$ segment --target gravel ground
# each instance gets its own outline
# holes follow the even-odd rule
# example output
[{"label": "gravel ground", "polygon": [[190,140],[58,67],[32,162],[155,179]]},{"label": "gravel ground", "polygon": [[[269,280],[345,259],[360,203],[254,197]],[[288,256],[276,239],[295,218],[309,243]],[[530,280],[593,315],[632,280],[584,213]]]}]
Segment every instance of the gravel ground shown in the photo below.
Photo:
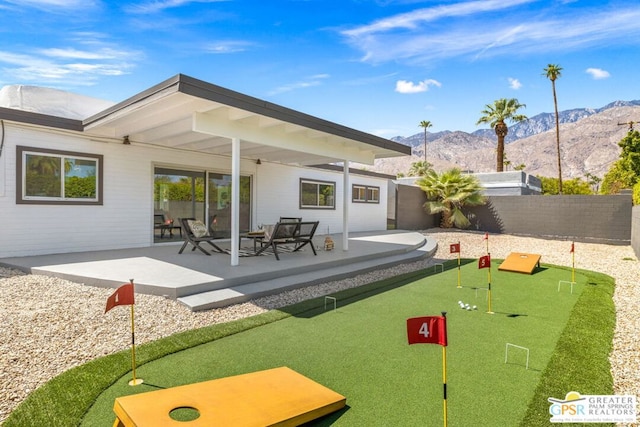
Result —
[{"label": "gravel ground", "polygon": [[[93,287],[45,276],[27,275],[15,270],[0,268],[0,316],[4,320],[0,332],[0,423],[32,391],[50,379],[69,369],[101,356],[129,348],[130,337],[129,310],[116,309],[104,314],[106,299],[114,290]],[[193,313],[174,301],[161,297],[136,294],[136,342],[140,344],[183,331],[246,317],[307,299],[362,285],[383,278],[427,267],[441,260],[455,258],[449,251],[449,243],[461,242],[463,258],[477,258],[486,252],[484,233],[431,229],[424,232],[437,239],[439,247],[434,259],[419,261],[361,275],[351,279],[332,282],[296,290],[225,308]],[[631,247],[598,244],[576,243],[576,267],[606,273],[617,280],[614,298],[617,319],[611,361],[615,393],[640,396],[640,345],[636,339],[640,330],[640,318],[637,314],[640,290],[635,281],[640,275],[640,265]],[[491,235],[489,241],[492,258],[505,258],[511,251],[541,254],[543,263],[571,266],[570,242],[509,235]]]}]

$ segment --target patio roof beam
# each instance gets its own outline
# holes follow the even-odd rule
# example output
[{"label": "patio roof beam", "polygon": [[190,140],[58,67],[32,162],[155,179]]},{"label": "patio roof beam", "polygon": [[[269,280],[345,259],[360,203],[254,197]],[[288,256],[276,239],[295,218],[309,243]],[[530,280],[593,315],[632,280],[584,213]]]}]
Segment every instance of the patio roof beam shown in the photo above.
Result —
[{"label": "patio roof beam", "polygon": [[[193,116],[193,131],[231,138],[236,137],[251,142],[328,158],[338,160],[345,158],[358,163],[367,164],[373,164],[376,156],[372,150],[363,148],[349,147],[346,143],[360,144],[356,141],[344,140],[340,139],[339,143],[326,137],[324,144],[318,144],[318,138],[310,136],[304,129],[297,126],[283,132],[279,125],[261,129],[259,122],[248,120],[233,121],[229,119],[229,113],[224,109],[218,109],[208,113],[196,112]],[[323,137],[323,133],[315,133],[319,137]]]}]

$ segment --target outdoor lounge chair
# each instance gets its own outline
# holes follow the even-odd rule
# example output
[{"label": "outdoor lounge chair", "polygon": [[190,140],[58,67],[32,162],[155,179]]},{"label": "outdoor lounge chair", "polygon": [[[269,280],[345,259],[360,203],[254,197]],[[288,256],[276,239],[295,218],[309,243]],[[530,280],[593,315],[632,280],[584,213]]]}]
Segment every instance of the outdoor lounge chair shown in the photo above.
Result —
[{"label": "outdoor lounge chair", "polygon": [[204,227],[204,235],[201,231],[194,233],[193,227],[199,225],[197,221],[193,218],[180,218],[180,223],[183,230],[183,236],[184,242],[179,252],[180,255],[189,244],[193,245],[192,252],[197,248],[205,254],[210,256],[210,253],[199,244],[205,242],[213,247],[216,252],[223,253],[227,253],[212,241],[216,238],[207,233],[206,226],[200,222],[201,226],[200,228]]},{"label": "outdoor lounge chair", "polygon": [[181,226],[174,223],[174,220],[170,218],[168,214],[161,212],[154,214],[154,230],[160,230],[160,239],[164,238],[165,232],[169,230],[169,238],[173,237],[173,230],[178,229],[182,238]]},{"label": "outdoor lounge chair", "polygon": [[273,230],[268,239],[264,241],[261,249],[257,251],[255,255],[259,255],[268,248],[272,248],[274,254],[277,260],[279,260],[278,245],[294,245],[292,252],[298,251],[309,243],[315,256],[317,254],[312,240],[320,221],[306,222],[279,222],[274,226]]},{"label": "outdoor lounge chair", "polygon": [[280,223],[287,222],[301,222],[303,218],[299,217],[280,217],[279,221]]}]

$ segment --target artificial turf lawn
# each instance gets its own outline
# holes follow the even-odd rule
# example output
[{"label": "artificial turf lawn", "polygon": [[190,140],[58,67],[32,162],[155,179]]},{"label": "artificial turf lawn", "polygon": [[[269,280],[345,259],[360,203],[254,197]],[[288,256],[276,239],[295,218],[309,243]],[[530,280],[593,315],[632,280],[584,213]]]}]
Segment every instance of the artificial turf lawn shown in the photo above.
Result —
[{"label": "artificial turf lawn", "polygon": [[[496,315],[487,314],[486,291],[473,289],[487,286],[487,270],[478,270],[474,263],[462,267],[462,289],[457,288],[457,270],[453,269],[396,287],[338,299],[338,310],[305,312],[167,356],[139,367],[138,376],[145,379],[145,385],[133,388],[127,385],[129,373],[100,395],[84,419],[82,426],[105,425],[113,421],[113,401],[118,396],[180,385],[281,366],[287,366],[346,396],[348,409],[319,421],[312,425],[360,426],[375,425],[429,426],[442,424],[442,348],[435,345],[407,345],[406,318],[416,316],[435,315],[447,310],[449,344],[447,348],[448,420],[452,425],[518,426],[526,415],[530,418],[526,425],[539,425],[536,420],[549,420],[548,413],[527,412],[557,345],[563,347],[559,340],[576,302],[586,286],[605,290],[606,285],[583,274],[576,275],[577,284],[572,295],[567,288],[557,291],[558,281],[569,279],[570,271],[544,266],[532,275],[492,271],[492,308]],[[548,409],[547,396],[563,397],[570,389],[586,394],[611,394],[611,380],[602,382],[601,375],[610,375],[606,364],[595,369],[595,384],[586,384],[579,378],[568,377],[563,373],[546,372],[551,379],[561,376],[560,387],[552,396],[543,387],[537,403],[538,408]],[[530,348],[529,370],[525,369],[525,352],[511,349],[508,364],[504,363],[506,342]],[[478,306],[478,311],[465,311],[458,308],[458,299]],[[569,365],[579,365],[580,357],[577,353]],[[583,316],[589,316],[588,304],[584,309]]]}]

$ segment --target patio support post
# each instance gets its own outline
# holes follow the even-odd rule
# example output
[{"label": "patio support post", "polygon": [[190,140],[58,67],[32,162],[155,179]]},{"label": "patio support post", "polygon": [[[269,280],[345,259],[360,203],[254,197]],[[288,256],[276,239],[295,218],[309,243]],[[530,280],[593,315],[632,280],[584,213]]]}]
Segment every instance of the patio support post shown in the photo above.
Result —
[{"label": "patio support post", "polygon": [[239,246],[240,242],[239,233],[239,220],[240,186],[240,138],[233,137],[232,141],[231,194],[231,239],[230,243],[231,251],[231,266],[235,266],[239,265]]},{"label": "patio support post", "polygon": [[348,251],[349,227],[348,228],[349,220],[349,209],[351,196],[351,192],[349,171],[349,167],[350,163],[349,160],[344,160],[343,173],[343,241],[342,243],[343,251]]}]

